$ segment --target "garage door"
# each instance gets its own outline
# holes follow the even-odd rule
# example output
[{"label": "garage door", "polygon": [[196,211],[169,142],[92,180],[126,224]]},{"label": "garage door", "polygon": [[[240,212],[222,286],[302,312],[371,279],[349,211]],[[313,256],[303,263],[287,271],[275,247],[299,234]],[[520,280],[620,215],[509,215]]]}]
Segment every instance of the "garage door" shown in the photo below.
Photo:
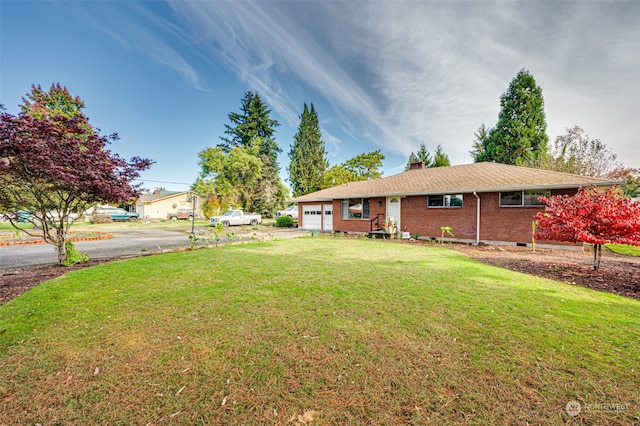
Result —
[{"label": "garage door", "polygon": [[302,222],[302,229],[313,230],[320,230],[322,225],[322,211],[320,205],[308,205],[302,207],[302,215],[303,213]]}]

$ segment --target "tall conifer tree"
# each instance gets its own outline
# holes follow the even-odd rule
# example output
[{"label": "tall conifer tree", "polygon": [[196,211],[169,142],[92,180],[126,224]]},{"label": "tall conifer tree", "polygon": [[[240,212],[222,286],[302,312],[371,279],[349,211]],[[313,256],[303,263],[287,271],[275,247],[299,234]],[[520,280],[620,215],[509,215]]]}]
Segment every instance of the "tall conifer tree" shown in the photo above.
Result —
[{"label": "tall conifer tree", "polygon": [[280,123],[270,117],[271,110],[263,102],[257,93],[247,91],[241,102],[241,111],[237,113],[233,112],[228,115],[231,124],[226,124],[225,137],[221,137],[222,143],[218,145],[227,155],[235,148],[241,148],[246,150],[259,158],[261,162],[260,174],[251,188],[242,188],[249,195],[244,204],[257,212],[268,217],[272,217],[275,211],[283,206],[287,195],[287,191],[279,176],[280,169],[277,158],[281,150],[274,139],[275,129]]},{"label": "tall conifer tree", "polygon": [[328,162],[326,156],[325,144],[322,138],[318,117],[312,102],[309,108],[305,102],[303,112],[300,117],[300,123],[298,131],[294,137],[294,142],[289,153],[290,163],[288,170],[293,196],[296,197],[317,191],[322,189],[324,180],[325,173],[328,168]]},{"label": "tall conifer tree", "polygon": [[474,159],[476,162],[483,161],[493,161],[506,164],[519,164],[546,154],[548,139],[546,132],[546,122],[544,110],[544,102],[541,89],[536,83],[534,78],[528,71],[523,68],[511,82],[507,90],[501,97],[500,102],[501,108],[497,125],[490,130],[488,135],[482,142],[482,147],[472,150],[477,154]]}]

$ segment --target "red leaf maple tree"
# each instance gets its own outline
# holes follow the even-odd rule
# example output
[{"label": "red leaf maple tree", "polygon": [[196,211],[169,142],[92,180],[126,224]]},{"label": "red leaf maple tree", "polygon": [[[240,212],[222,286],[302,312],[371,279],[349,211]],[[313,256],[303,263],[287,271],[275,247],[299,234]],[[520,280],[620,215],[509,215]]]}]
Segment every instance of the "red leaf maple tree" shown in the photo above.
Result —
[{"label": "red leaf maple tree", "polygon": [[587,188],[580,188],[574,196],[562,195],[547,197],[541,197],[540,201],[547,205],[544,212],[538,213],[535,217],[537,224],[535,239],[562,241],[574,243],[582,242],[594,244],[594,270],[599,268],[601,257],[601,249],[603,244],[623,244],[640,246],[640,203],[634,202],[631,198],[623,196],[615,186],[601,192],[596,187],[592,186]]},{"label": "red leaf maple tree", "polygon": [[72,222],[69,218],[72,212],[80,212],[93,205],[100,203],[125,203],[139,196],[138,188],[130,183],[139,176],[139,172],[148,168],[153,162],[148,159],[134,157],[129,162],[107,149],[108,143],[117,139],[117,135],[102,136],[90,125],[87,117],[79,111],[74,115],[54,114],[46,116],[23,112],[13,116],[0,108],[0,212],[14,224],[20,210],[30,210],[35,224],[41,229],[46,242],[53,244],[58,252],[58,264],[64,264],[67,259],[66,242],[67,231]]}]

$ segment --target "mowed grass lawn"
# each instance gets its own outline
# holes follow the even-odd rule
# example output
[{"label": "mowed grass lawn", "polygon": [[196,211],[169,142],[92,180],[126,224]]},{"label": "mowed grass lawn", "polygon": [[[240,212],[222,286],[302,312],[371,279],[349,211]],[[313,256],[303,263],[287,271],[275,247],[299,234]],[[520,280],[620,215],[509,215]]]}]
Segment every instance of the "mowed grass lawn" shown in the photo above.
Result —
[{"label": "mowed grass lawn", "polygon": [[[239,424],[346,424],[379,425],[412,424],[636,424],[640,423],[640,302],[487,266],[451,250],[339,238],[305,238],[168,254],[109,263],[73,272],[36,288],[0,308],[0,424]],[[564,408],[573,399],[582,405],[577,417],[569,417]]]}]

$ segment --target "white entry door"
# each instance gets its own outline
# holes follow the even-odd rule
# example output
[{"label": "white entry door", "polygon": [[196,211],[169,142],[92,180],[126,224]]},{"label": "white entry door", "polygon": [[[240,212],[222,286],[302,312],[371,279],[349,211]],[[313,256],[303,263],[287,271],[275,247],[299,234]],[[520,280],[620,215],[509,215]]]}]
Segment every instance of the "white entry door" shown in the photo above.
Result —
[{"label": "white entry door", "polygon": [[400,223],[401,219],[401,201],[399,197],[388,197],[387,200],[387,212],[385,220],[391,220],[397,222],[397,228],[399,232],[402,228]]},{"label": "white entry door", "polygon": [[303,205],[302,210],[303,215],[302,222],[302,229],[311,230],[320,230],[322,227],[322,211],[320,205]]},{"label": "white entry door", "polygon": [[323,230],[326,231],[332,231],[333,229],[333,206],[331,205],[324,205],[323,208]]}]

